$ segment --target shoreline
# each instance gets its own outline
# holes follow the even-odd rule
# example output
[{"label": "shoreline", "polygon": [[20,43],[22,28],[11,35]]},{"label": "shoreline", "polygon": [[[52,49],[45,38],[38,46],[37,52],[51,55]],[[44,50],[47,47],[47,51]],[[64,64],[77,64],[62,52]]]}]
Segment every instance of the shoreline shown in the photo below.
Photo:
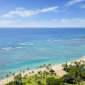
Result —
[{"label": "shoreline", "polygon": [[[43,71],[47,69],[45,68],[38,68],[40,69],[35,69],[27,71],[24,72],[26,73],[21,72],[20,73],[22,74],[22,78],[25,74],[29,74],[27,73],[30,72],[34,71],[34,73],[28,75],[28,76],[31,75],[35,74],[39,71]],[[63,63],[55,65],[54,66],[53,64],[52,69],[56,71],[54,72],[58,71],[61,71],[63,69],[62,64],[65,64]],[[2,81],[3,83],[3,85],[7,83],[7,79],[7,78],[0,81],[0,85],[2,85]],[[74,61],[77,61],[84,60],[85,62],[85,56],[83,56],[83,57],[77,60]],[[12,81],[13,79],[14,81],[13,77],[14,76],[8,78],[8,82]],[[72,63],[71,62],[74,62],[73,61],[69,62],[67,62],[68,65]],[[14,74],[17,75],[19,73]],[[64,72],[62,75],[65,74]]]}]

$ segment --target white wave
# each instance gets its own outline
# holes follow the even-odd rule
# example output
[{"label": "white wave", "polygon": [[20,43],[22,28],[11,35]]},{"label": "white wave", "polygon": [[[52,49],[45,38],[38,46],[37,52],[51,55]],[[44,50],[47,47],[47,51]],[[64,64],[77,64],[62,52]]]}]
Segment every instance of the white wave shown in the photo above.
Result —
[{"label": "white wave", "polygon": [[82,39],[70,39],[73,40],[84,40]]},{"label": "white wave", "polygon": [[52,40],[48,40],[46,41],[50,41]]},{"label": "white wave", "polygon": [[59,40],[52,40],[55,41],[61,41]]},{"label": "white wave", "polygon": [[8,47],[6,48],[2,48],[2,50],[9,50],[13,47]]},{"label": "white wave", "polygon": [[34,43],[19,43],[19,45],[34,45]]},{"label": "white wave", "polygon": [[14,47],[17,48],[23,48],[21,47]]},{"label": "white wave", "polygon": [[2,48],[2,50],[9,50],[16,49],[23,48],[21,47],[8,47],[6,48]]}]

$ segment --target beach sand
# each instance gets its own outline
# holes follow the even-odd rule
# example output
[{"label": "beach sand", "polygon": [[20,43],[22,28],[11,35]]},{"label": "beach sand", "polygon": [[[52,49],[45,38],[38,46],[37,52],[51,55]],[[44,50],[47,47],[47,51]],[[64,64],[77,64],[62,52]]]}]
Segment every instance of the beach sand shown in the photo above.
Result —
[{"label": "beach sand", "polygon": [[[59,65],[54,65],[53,64],[52,69],[54,69],[58,76],[59,75],[60,77],[63,76],[64,74],[68,74],[66,72],[61,69],[63,69],[62,64],[57,64]],[[37,74],[38,71],[43,71],[47,69],[45,68],[40,68],[42,69],[37,69],[26,71],[24,72],[26,73],[21,72],[22,76],[23,76],[29,73],[30,72],[34,71],[35,72],[28,75]],[[5,80],[0,81],[0,85],[2,85],[2,81],[3,83],[3,85],[7,83],[7,79],[3,79]],[[13,79],[14,81],[13,77],[9,77],[11,78],[8,78],[8,82],[12,81]],[[85,61],[85,55],[84,57],[78,60],[75,61],[80,61],[81,60]],[[72,63],[70,62],[68,62],[68,65]]]}]

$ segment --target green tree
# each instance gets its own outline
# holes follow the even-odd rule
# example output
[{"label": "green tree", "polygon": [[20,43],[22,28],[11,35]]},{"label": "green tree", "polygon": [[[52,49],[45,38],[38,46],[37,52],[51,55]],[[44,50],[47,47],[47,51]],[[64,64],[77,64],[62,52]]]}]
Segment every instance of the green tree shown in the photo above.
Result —
[{"label": "green tree", "polygon": [[50,78],[48,78],[46,82],[47,82],[47,85],[64,85],[64,82],[60,79],[55,79],[52,77]]},{"label": "green tree", "polygon": [[2,85],[3,85],[3,76],[1,76],[2,81]]},{"label": "green tree", "polygon": [[62,67],[64,67],[64,70],[68,72],[68,67],[67,60],[65,64],[62,64]]},{"label": "green tree", "polygon": [[70,84],[75,83],[75,80],[73,76],[69,74],[66,74],[62,76],[61,79],[61,81],[62,79],[64,83],[69,83]]},{"label": "green tree", "polygon": [[31,72],[34,73],[34,71]]},{"label": "green tree", "polygon": [[53,72],[51,73],[55,72],[52,68],[50,71],[51,72]]},{"label": "green tree", "polygon": [[23,70],[20,70],[20,74],[22,71]]},{"label": "green tree", "polygon": [[[26,69],[29,70],[29,68]],[[29,72],[28,73],[29,75]]]},{"label": "green tree", "polygon": [[8,79],[9,75],[8,74],[6,75],[7,79],[7,83],[8,83]]},{"label": "green tree", "polygon": [[11,72],[9,72],[11,79],[12,82]]},{"label": "green tree", "polygon": [[36,82],[39,84],[37,85],[41,85],[41,81]]},{"label": "green tree", "polygon": [[43,67],[46,67],[45,63],[44,65],[43,63]]},{"label": "green tree", "polygon": [[48,65],[49,69],[52,69],[50,62]]},{"label": "green tree", "polygon": [[13,75],[13,79],[15,75],[15,74],[16,73],[11,74]]},{"label": "green tree", "polygon": [[16,80],[21,81],[22,79],[21,73],[20,73],[13,78]]}]

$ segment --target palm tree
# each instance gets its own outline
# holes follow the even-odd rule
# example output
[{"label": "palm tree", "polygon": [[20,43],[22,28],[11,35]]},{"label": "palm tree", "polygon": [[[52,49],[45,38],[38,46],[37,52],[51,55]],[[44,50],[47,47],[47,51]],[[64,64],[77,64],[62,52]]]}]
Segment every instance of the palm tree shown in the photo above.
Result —
[{"label": "palm tree", "polygon": [[22,72],[25,73],[25,71]]},{"label": "palm tree", "polygon": [[46,69],[49,70],[49,68],[50,67],[46,66]]},{"label": "palm tree", "polygon": [[47,65],[43,64],[44,67],[47,67],[45,66]]},{"label": "palm tree", "polygon": [[43,68],[44,66],[46,70],[46,65],[44,64],[43,63]]},{"label": "palm tree", "polygon": [[79,65],[80,67],[80,62],[75,61],[74,63],[78,69]]},{"label": "palm tree", "polygon": [[23,71],[23,77],[25,72],[26,71]]},{"label": "palm tree", "polygon": [[14,76],[15,76],[15,73],[11,74]]},{"label": "palm tree", "polygon": [[66,62],[66,71],[68,70],[67,67],[68,69],[67,60]]},{"label": "palm tree", "polygon": [[52,69],[50,62],[48,65],[49,69]]},{"label": "palm tree", "polygon": [[51,63],[49,63],[48,66],[51,66]]},{"label": "palm tree", "polygon": [[2,85],[3,85],[3,76],[1,76],[2,81]]},{"label": "palm tree", "polygon": [[26,73],[26,77],[27,79],[27,75]]},{"label": "palm tree", "polygon": [[9,75],[8,74],[6,75],[7,79],[7,83],[8,83],[8,79]]},{"label": "palm tree", "polygon": [[9,72],[9,73],[11,77],[11,72]]},{"label": "palm tree", "polygon": [[41,68],[44,66],[40,65],[40,69]]},{"label": "palm tree", "polygon": [[37,70],[39,68],[36,68],[36,72]]},{"label": "palm tree", "polygon": [[21,75],[22,71],[21,69],[19,75],[20,73]]},{"label": "palm tree", "polygon": [[37,78],[37,74],[35,74],[34,77],[34,81],[36,84]]},{"label": "palm tree", "polygon": [[34,71],[31,72],[34,73]]},{"label": "palm tree", "polygon": [[[11,77],[11,72],[9,72],[9,73]],[[12,82],[12,79],[11,80]]]},{"label": "palm tree", "polygon": [[22,70],[19,71],[22,72]]},{"label": "palm tree", "polygon": [[[29,68],[26,69],[29,70]],[[29,75],[29,72],[28,73]]]},{"label": "palm tree", "polygon": [[84,66],[85,61],[82,61],[82,62]]}]

